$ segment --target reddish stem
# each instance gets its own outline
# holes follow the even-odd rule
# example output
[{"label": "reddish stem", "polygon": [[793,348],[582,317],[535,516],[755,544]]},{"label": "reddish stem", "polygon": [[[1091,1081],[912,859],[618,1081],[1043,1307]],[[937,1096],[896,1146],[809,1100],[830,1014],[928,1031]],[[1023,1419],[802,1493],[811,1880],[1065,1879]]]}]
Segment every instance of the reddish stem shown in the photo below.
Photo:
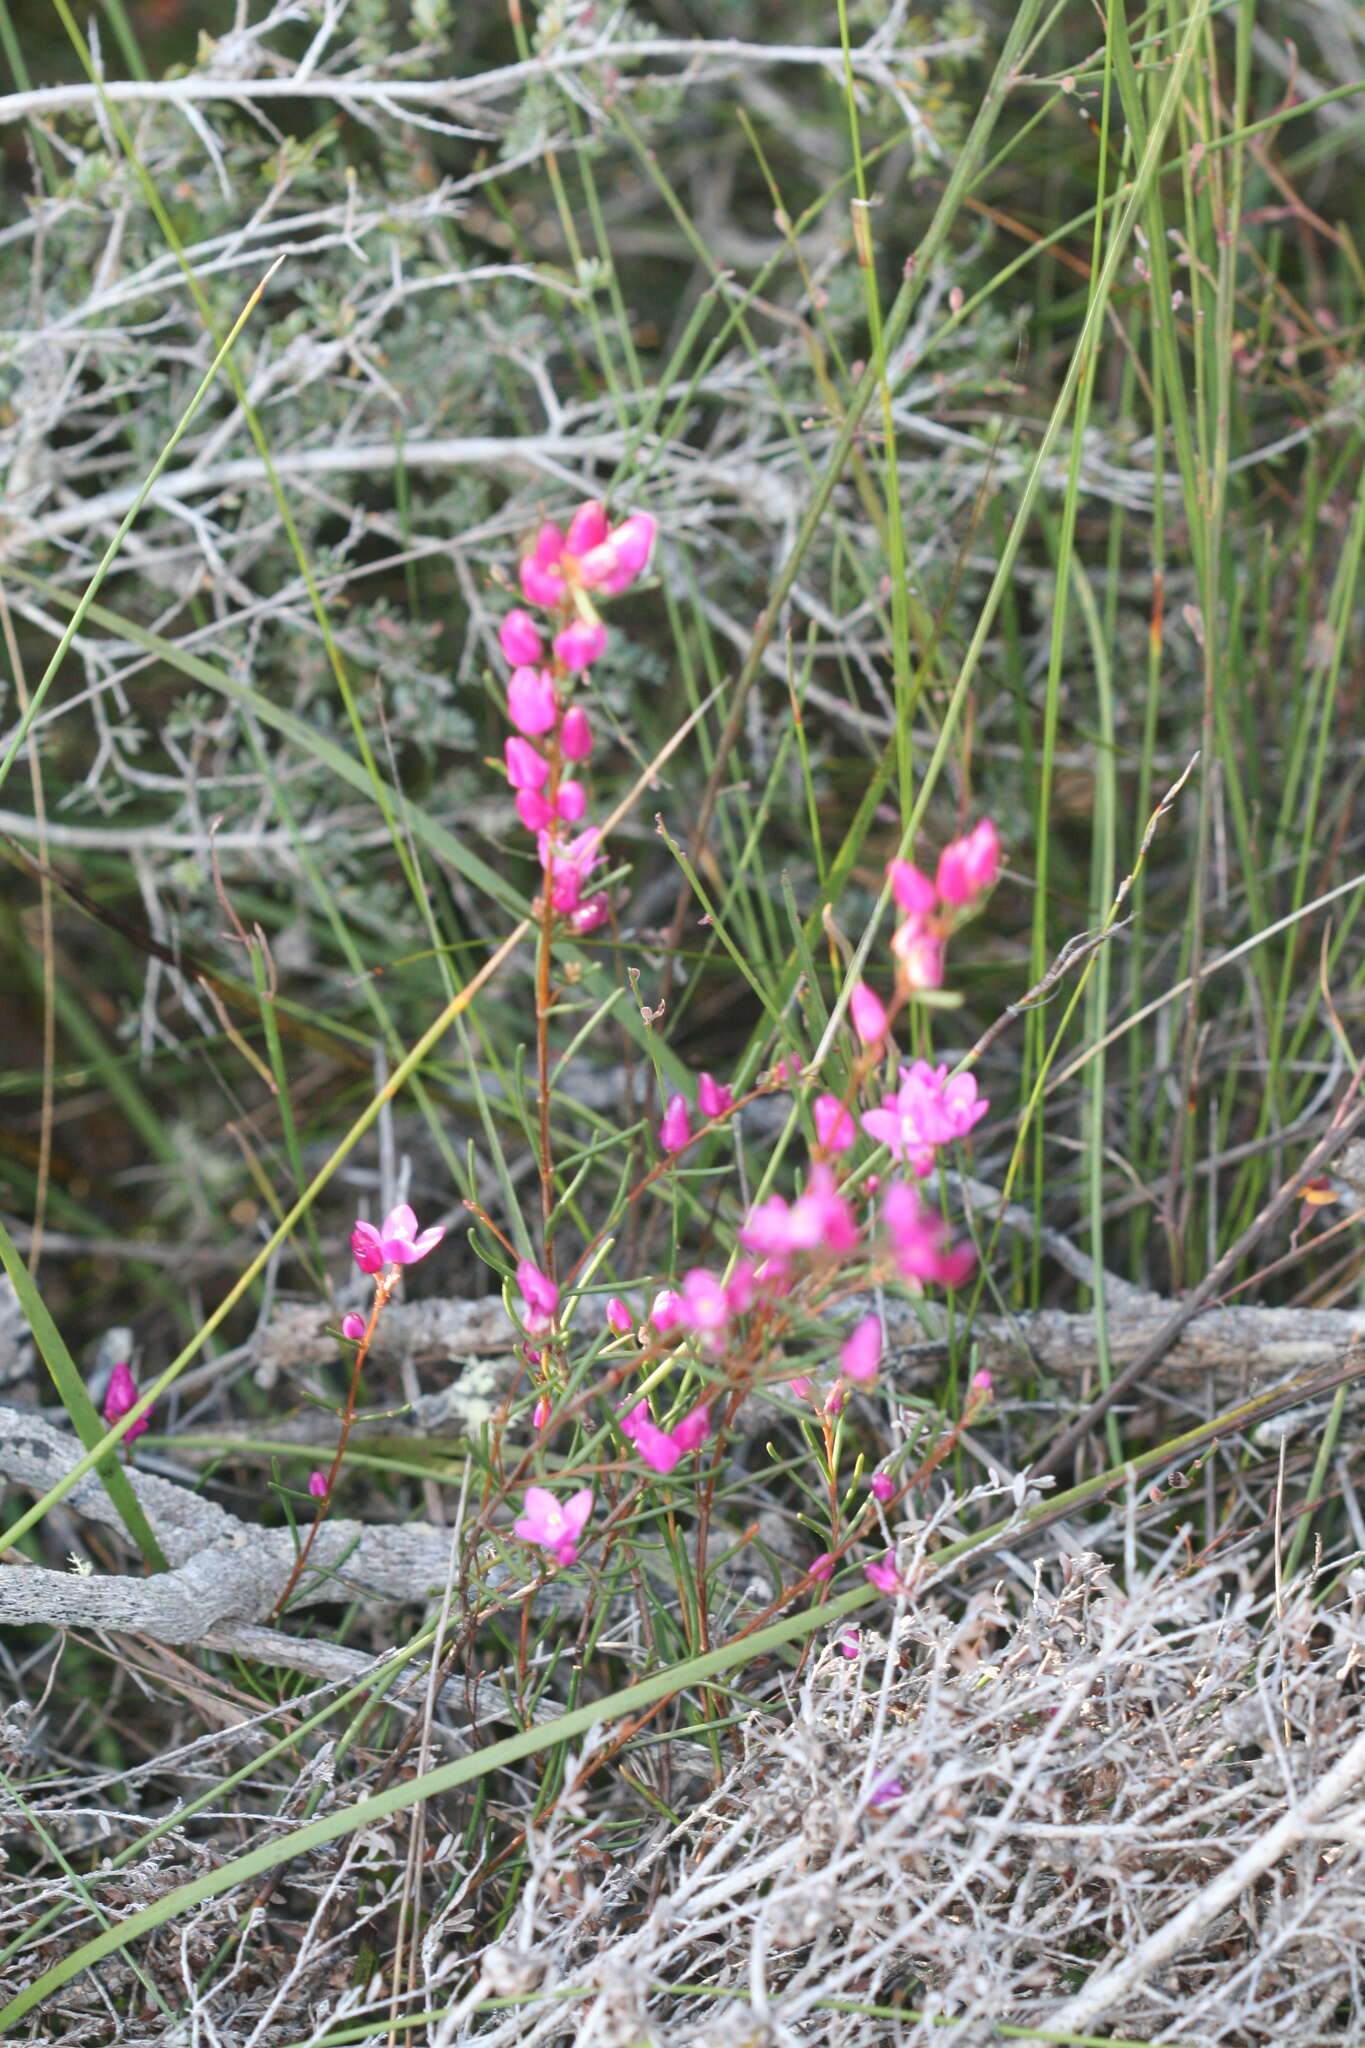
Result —
[{"label": "reddish stem", "polygon": [[364,1335],[357,1345],[338,1442],[327,1477],[327,1489],[301,1548],[289,1577],[269,1617],[272,1623],[280,1617],[305,1568],[319,1530],[330,1511],[334,1488],[343,1460],[349,1437],[354,1424],[362,1369],[381,1311],[398,1279],[398,1268],[392,1267],[377,1277],[375,1298]]}]

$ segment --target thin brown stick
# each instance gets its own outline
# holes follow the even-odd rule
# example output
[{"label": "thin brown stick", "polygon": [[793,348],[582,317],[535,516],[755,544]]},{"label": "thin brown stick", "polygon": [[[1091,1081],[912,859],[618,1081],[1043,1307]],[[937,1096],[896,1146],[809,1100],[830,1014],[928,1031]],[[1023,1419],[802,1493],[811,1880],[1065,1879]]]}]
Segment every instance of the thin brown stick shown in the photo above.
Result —
[{"label": "thin brown stick", "polygon": [[[1190,1322],[1218,1296],[1226,1279],[1303,1189],[1345,1145],[1365,1121],[1365,1102],[1360,1102],[1346,1115],[1342,1103],[1323,1139],[1316,1145],[1293,1176],[1280,1188],[1136,1358],[1118,1374],[1059,1438],[1035,1468],[1037,1474],[1055,1473],[1063,1467],[1089,1433],[1123,1395],[1160,1360]],[[1347,1096],[1359,1090],[1361,1074],[1358,1070]]]}]

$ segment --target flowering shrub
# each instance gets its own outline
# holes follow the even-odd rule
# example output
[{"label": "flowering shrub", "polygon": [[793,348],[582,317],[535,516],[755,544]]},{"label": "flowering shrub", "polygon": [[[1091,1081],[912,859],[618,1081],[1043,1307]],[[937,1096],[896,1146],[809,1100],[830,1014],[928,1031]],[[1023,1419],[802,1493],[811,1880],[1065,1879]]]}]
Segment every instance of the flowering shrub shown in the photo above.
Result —
[{"label": "flowering shrub", "polygon": [[[599,608],[641,576],[654,552],[654,521],[640,513],[612,525],[603,506],[590,500],[563,527],[543,522],[517,569],[522,598],[497,629],[506,673],[504,765],[519,823],[531,834],[541,879],[535,898],[537,1109],[541,1220],[512,1216],[518,1246],[479,1204],[467,1204],[505,1250],[506,1300],[531,1388],[531,1442],[489,1504],[489,1526],[506,1530],[512,1487],[523,1489],[511,1534],[538,1555],[539,1569],[599,1569],[623,1512],[676,1514],[690,1493],[703,1523],[743,1402],[762,1391],[795,1402],[825,1507],[807,1520],[817,1552],[797,1584],[828,1584],[848,1564],[888,1596],[903,1588],[884,1515],[935,1468],[989,1392],[988,1374],[974,1380],[963,1420],[850,1494],[844,1469],[858,1454],[841,1419],[851,1396],[874,1390],[887,1358],[881,1290],[955,1289],[971,1279],[975,1254],[920,1191],[947,1147],[966,1139],[989,1110],[972,1073],[899,1053],[898,1033],[925,1039],[922,998],[941,995],[950,939],[1000,873],[1000,842],[989,819],[942,849],[933,879],[901,857],[888,864],[888,892],[902,918],[887,945],[881,991],[859,978],[846,990],[848,1031],[817,1073],[788,1053],[744,1089],[703,1071],[692,1089],[669,1084],[656,1127],[657,1149],[626,1198],[631,1205],[681,1192],[696,1154],[723,1155],[748,1111],[764,1098],[807,1125],[809,1153],[786,1190],[768,1184],[730,1211],[729,1233],[707,1232],[706,1259],[671,1274],[621,1272],[584,1347],[577,1312],[587,1280],[609,1248],[605,1232],[589,1233],[571,1264],[551,1112],[554,1018],[575,978],[574,949],[615,915],[608,889],[591,885],[608,857],[580,770],[594,751],[587,698],[609,634]],[[296,1581],[321,1522],[332,1510],[377,1323],[408,1271],[437,1251],[446,1233],[401,1201],[377,1224],[358,1219],[350,1235],[354,1263],[374,1284],[369,1313],[347,1312],[340,1332],[355,1348],[333,1465],[306,1482],[316,1515],[301,1549]]]}]

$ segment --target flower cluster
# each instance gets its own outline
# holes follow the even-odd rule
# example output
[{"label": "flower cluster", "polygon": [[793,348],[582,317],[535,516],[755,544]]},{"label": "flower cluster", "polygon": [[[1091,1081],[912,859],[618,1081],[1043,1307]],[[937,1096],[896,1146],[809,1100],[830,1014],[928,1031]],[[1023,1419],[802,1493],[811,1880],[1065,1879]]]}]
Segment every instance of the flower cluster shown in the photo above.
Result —
[{"label": "flower cluster", "polygon": [[545,885],[540,906],[565,920],[581,936],[604,923],[610,907],[605,893],[588,894],[590,877],[602,860],[599,833],[591,827],[575,832],[587,813],[587,791],[571,771],[591,758],[593,736],[586,710],[569,700],[574,683],[603,653],[607,636],[594,600],[624,591],[647,566],[656,529],[650,517],[636,514],[612,529],[601,503],[591,499],[579,507],[566,531],[551,521],[542,524],[518,574],[527,603],[550,615],[544,626],[525,609],[514,609],[502,620],[498,641],[512,669],[506,692],[506,710],[515,732],[505,743],[504,759],[519,819],[535,837]]}]

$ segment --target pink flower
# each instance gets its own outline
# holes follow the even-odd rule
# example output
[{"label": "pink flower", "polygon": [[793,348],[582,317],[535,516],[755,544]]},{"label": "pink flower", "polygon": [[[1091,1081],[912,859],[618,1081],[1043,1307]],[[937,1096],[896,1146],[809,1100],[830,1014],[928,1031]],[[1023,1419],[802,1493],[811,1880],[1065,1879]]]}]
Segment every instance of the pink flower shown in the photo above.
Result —
[{"label": "pink flower", "polygon": [[608,595],[618,594],[629,586],[646,566],[652,550],[655,534],[655,521],[648,515],[637,514],[629,518],[610,532],[600,544],[590,549],[579,558],[577,565],[578,580],[586,587],[597,589]]},{"label": "pink flower", "polygon": [[528,613],[514,608],[503,620],[499,628],[499,640],[502,652],[512,667],[539,664],[543,655],[543,647],[539,631]]},{"label": "pink flower", "polygon": [[698,1107],[702,1115],[709,1120],[717,1119],[727,1114],[733,1107],[733,1093],[727,1086],[717,1083],[709,1073],[704,1072],[699,1076],[698,1091]]},{"label": "pink flower", "polygon": [[959,1285],[970,1273],[975,1259],[970,1246],[951,1247],[942,1220],[926,1209],[913,1189],[898,1181],[887,1188],[881,1207],[881,1221],[888,1237],[897,1270],[907,1279],[921,1282],[931,1281],[951,1287]]},{"label": "pink flower", "polygon": [[730,1317],[730,1307],[726,1289],[718,1279],[705,1269],[696,1268],[688,1271],[684,1278],[681,1291],[682,1303],[680,1319],[684,1327],[704,1336],[713,1337],[724,1331]]},{"label": "pink flower", "polygon": [[757,1291],[755,1269],[749,1261],[742,1261],[736,1266],[726,1287],[727,1304],[732,1317],[746,1314],[753,1305]]},{"label": "pink flower", "polygon": [[549,1550],[561,1566],[573,1565],[577,1556],[577,1543],[592,1512],[593,1496],[591,1488],[583,1488],[573,1494],[561,1507],[554,1495],[544,1488],[532,1486],[525,1490],[523,1515],[514,1523],[514,1533],[522,1540]]},{"label": "pink flower", "polygon": [[892,1553],[888,1552],[882,1561],[865,1565],[864,1569],[865,1575],[874,1586],[884,1593],[893,1594],[897,1593],[901,1587],[900,1579]]},{"label": "pink flower", "polygon": [[[120,1361],[113,1368],[102,1410],[104,1420],[111,1426],[119,1422],[132,1409],[138,1398],[138,1391],[128,1363]],[[129,1425],[123,1433],[123,1441],[129,1443],[150,1427],[150,1412]]]},{"label": "pink flower", "polygon": [[570,707],[565,713],[560,731],[560,749],[565,759],[576,762],[584,761],[590,757],[594,741],[586,712],[578,705]]},{"label": "pink flower", "polygon": [[605,1312],[605,1319],[610,1330],[617,1335],[627,1335],[634,1327],[633,1317],[629,1308],[620,1297],[612,1296],[607,1301]]},{"label": "pink flower", "polygon": [[877,1501],[884,1504],[893,1498],[896,1490],[894,1480],[885,1472],[877,1472],[870,1481],[870,1492]]},{"label": "pink flower", "polygon": [[682,1325],[684,1309],[680,1295],[673,1290],[665,1288],[657,1293],[651,1306],[648,1319],[658,1334],[666,1335]]},{"label": "pink flower", "polygon": [[601,656],[606,644],[606,629],[599,621],[574,620],[555,635],[553,642],[554,653],[565,668],[572,673],[582,672]]},{"label": "pink flower", "polygon": [[813,1105],[813,1115],[818,1143],[827,1152],[842,1153],[854,1145],[856,1130],[851,1113],[833,1094],[825,1093],[816,1098]]},{"label": "pink flower", "polygon": [[564,916],[579,910],[583,887],[589,875],[600,863],[602,857],[599,851],[600,835],[595,827],[591,827],[566,844],[557,844],[545,830],[538,835],[537,849],[542,868],[547,875],[547,889],[551,908]]},{"label": "pink flower", "polygon": [[891,951],[899,963],[899,982],[908,993],[940,989],[943,985],[945,974],[945,944],[943,934],[934,920],[917,914],[909,917],[897,928],[890,942]]},{"label": "pink flower", "polygon": [[937,891],[943,901],[954,906],[964,906],[972,902],[995,882],[1000,870],[1000,841],[996,827],[991,819],[982,819],[969,834],[945,847],[940,856],[937,871]]},{"label": "pink flower", "polygon": [[933,1170],[936,1147],[920,1126],[916,1116],[922,1107],[922,1091],[916,1091],[908,1079],[909,1069],[901,1068],[902,1082],[896,1094],[884,1096],[882,1108],[862,1113],[861,1121],[865,1134],[888,1147],[894,1159],[908,1166],[917,1177],[923,1178]]},{"label": "pink flower", "polygon": [[546,830],[554,820],[555,812],[549,801],[539,790],[524,787],[516,792],[515,807],[519,820],[527,830],[538,834]]},{"label": "pink flower", "polygon": [[882,1346],[882,1333],[880,1319],[876,1314],[870,1314],[861,1320],[842,1345],[840,1356],[841,1369],[846,1378],[861,1384],[871,1383],[875,1378],[881,1362]]},{"label": "pink flower", "polygon": [[516,1276],[523,1303],[521,1320],[527,1333],[533,1336],[542,1335],[552,1327],[560,1298],[558,1285],[528,1259],[518,1261]]},{"label": "pink flower", "polygon": [[965,1137],[988,1111],[989,1101],[979,1098],[975,1076],[965,1072],[951,1077],[945,1064],[931,1069],[926,1061],[917,1060],[909,1068],[901,1067],[902,1094],[906,1096],[914,1121],[927,1141],[937,1145]]},{"label": "pink flower", "polygon": [[557,723],[558,705],[553,678],[548,670],[524,666],[516,669],[510,678],[507,689],[507,712],[512,723],[521,733],[534,737],[549,731]]},{"label": "pink flower", "polygon": [[860,1645],[860,1631],[855,1627],[848,1627],[842,1631],[837,1640],[837,1648],[845,1658],[854,1659],[859,1655]]},{"label": "pink flower", "polygon": [[588,500],[581,505],[573,516],[565,540],[565,554],[577,559],[607,539],[609,528],[605,509],[600,501]]},{"label": "pink flower", "polygon": [[867,1797],[867,1807],[874,1809],[897,1802],[904,1796],[904,1788],[899,1780],[890,1776],[884,1776],[875,1781]]},{"label": "pink flower", "polygon": [[326,1474],[320,1470],[315,1470],[310,1474],[307,1484],[307,1492],[314,1498],[320,1501],[328,1498],[329,1488]]},{"label": "pink flower", "polygon": [[661,1476],[670,1473],[682,1459],[683,1451],[672,1436],[658,1427],[650,1416],[647,1402],[641,1400],[621,1421],[622,1432],[633,1445],[645,1464]]},{"label": "pink flower", "polygon": [[812,1167],[803,1193],[793,1205],[780,1196],[772,1196],[752,1209],[738,1236],[746,1248],[766,1257],[780,1259],[797,1252],[846,1253],[854,1248],[858,1240],[857,1226],[850,1208],[838,1191],[831,1169],[821,1162]]},{"label": "pink flower", "polygon": [[828,1581],[832,1575],[834,1563],[832,1555],[827,1552],[823,1552],[813,1560],[808,1569],[808,1575],[820,1581]]},{"label": "pink flower", "polygon": [[522,559],[519,566],[521,587],[528,602],[549,608],[558,605],[565,597],[565,583],[560,564],[565,551],[564,537],[558,526],[547,521],[540,528],[530,554]]},{"label": "pink flower", "polygon": [[576,824],[583,818],[587,807],[586,791],[581,783],[572,779],[564,779],[559,786],[556,798],[555,815],[566,823]]},{"label": "pink flower", "polygon": [[342,1336],[349,1341],[356,1342],[363,1340],[367,1326],[365,1317],[355,1312],[349,1312],[343,1317],[340,1328]]},{"label": "pink flower", "polygon": [[525,738],[509,737],[504,743],[504,753],[509,783],[516,790],[536,790],[542,787],[549,775],[549,764],[534,746]]},{"label": "pink flower", "polygon": [[377,1272],[385,1264],[410,1265],[425,1257],[443,1239],[444,1226],[433,1226],[419,1233],[415,1214],[407,1203],[392,1208],[379,1229],[365,1221],[357,1221],[351,1235],[351,1250],[357,1265],[367,1273]]},{"label": "pink flower", "polygon": [[682,1455],[687,1455],[699,1449],[710,1435],[710,1419],[709,1404],[701,1403],[680,1420],[671,1431],[672,1440]]},{"label": "pink flower", "polygon": [[916,867],[906,860],[896,859],[889,864],[887,872],[891,883],[894,900],[902,911],[908,914],[928,915],[936,908],[937,894],[934,883]]},{"label": "pink flower", "polygon": [[635,515],[609,531],[604,510],[599,501],[589,500],[576,511],[566,536],[555,523],[546,522],[539,530],[531,552],[519,562],[521,589],[529,602],[552,609],[564,604],[571,584],[581,589],[598,589],[608,595],[617,594],[635,580],[647,562],[654,540],[655,522],[646,515]]},{"label": "pink flower", "polygon": [[664,1151],[671,1154],[680,1150],[689,1143],[691,1135],[688,1105],[685,1096],[676,1093],[669,1100],[659,1128],[659,1142]]},{"label": "pink flower", "polygon": [[879,1046],[887,1036],[888,1018],[884,1005],[867,984],[860,982],[853,989],[849,1005],[849,1013],[855,1032],[865,1047]]}]

